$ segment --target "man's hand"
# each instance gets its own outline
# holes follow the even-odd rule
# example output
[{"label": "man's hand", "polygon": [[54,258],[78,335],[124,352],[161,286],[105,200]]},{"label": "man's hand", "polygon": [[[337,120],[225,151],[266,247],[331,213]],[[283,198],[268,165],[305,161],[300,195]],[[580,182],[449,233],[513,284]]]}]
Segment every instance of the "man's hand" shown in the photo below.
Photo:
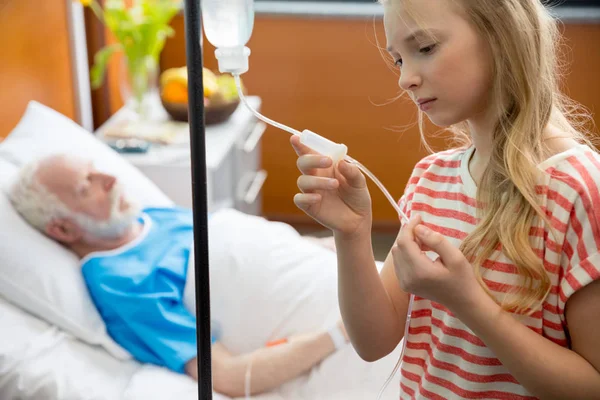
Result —
[{"label": "man's hand", "polygon": [[233,398],[244,396],[246,390],[246,375],[251,364],[251,374],[250,391],[252,395],[272,390],[289,381],[307,372],[335,351],[335,347],[327,331],[316,333],[291,336],[286,343],[258,349],[250,353],[237,355],[231,354],[221,343],[217,342],[212,346],[213,386],[215,391]]}]

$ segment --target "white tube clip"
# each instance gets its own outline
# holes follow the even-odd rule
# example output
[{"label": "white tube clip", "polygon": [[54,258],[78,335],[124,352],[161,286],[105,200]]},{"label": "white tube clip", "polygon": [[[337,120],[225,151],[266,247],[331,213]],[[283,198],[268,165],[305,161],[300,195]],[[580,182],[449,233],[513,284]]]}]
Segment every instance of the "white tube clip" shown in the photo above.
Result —
[{"label": "white tube clip", "polygon": [[310,148],[323,155],[330,157],[335,164],[346,157],[348,149],[346,145],[336,143],[309,130],[304,130],[300,136],[300,142]]}]

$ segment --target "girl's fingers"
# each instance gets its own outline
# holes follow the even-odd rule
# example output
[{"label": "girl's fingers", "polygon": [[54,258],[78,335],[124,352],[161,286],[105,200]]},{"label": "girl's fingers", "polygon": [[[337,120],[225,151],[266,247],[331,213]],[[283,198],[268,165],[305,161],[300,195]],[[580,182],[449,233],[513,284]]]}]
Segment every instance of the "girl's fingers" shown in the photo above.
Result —
[{"label": "girl's fingers", "polygon": [[349,186],[356,188],[362,188],[366,186],[366,179],[357,166],[349,163],[344,160],[338,161],[337,167],[340,172],[345,179]]},{"label": "girl's fingers", "polygon": [[298,157],[297,162],[297,167],[303,174],[314,175],[316,174],[316,170],[320,168],[328,168],[332,166],[332,162],[331,158],[316,154],[306,154]]},{"label": "girl's fingers", "polygon": [[306,146],[300,142],[300,137],[297,135],[292,135],[290,139],[290,142],[292,146],[297,154],[299,156],[307,154],[317,154],[315,151]]},{"label": "girl's fingers", "polygon": [[299,193],[294,196],[294,202],[298,208],[303,209],[301,210],[306,210],[318,203],[321,199],[321,195],[316,193]]},{"label": "girl's fingers", "polygon": [[419,246],[421,250],[422,251],[426,252],[431,250],[428,246],[423,243],[422,242],[418,237],[415,237],[415,241]]},{"label": "girl's fingers", "polygon": [[397,240],[398,245],[402,246],[415,241],[414,229],[421,221],[421,215],[417,214],[410,218],[409,222],[402,226],[401,234]]},{"label": "girl's fingers", "polygon": [[410,218],[409,222],[403,226],[395,244],[396,257],[400,257],[406,265],[403,267],[407,269],[411,268],[423,256],[422,243],[418,242],[413,229],[421,222],[421,218],[418,214]]},{"label": "girl's fingers", "polygon": [[319,177],[308,175],[301,175],[297,181],[298,188],[304,193],[309,193],[316,190],[327,190],[336,189],[339,185],[339,180],[332,178]]}]

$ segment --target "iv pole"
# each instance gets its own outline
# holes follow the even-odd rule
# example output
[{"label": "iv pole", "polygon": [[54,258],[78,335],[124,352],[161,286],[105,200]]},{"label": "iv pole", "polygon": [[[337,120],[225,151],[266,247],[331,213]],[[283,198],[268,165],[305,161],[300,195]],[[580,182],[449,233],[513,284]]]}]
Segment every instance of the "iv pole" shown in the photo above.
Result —
[{"label": "iv pole", "polygon": [[209,267],[208,239],[207,194],[204,107],[203,84],[203,65],[201,31],[201,11],[200,0],[185,0],[184,20],[186,37],[186,57],[188,77],[188,95],[191,159],[193,210],[196,298],[198,389],[199,400],[212,400],[211,345]]}]

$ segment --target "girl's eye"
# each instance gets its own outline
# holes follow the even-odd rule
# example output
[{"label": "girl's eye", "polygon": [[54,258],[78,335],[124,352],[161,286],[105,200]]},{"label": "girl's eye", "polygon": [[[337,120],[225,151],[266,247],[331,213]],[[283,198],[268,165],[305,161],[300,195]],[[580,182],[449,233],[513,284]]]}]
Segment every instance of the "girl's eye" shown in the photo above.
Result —
[{"label": "girl's eye", "polygon": [[436,45],[434,44],[432,44],[432,45],[424,47],[419,50],[421,53],[426,54],[430,53],[434,49]]},{"label": "girl's eye", "polygon": [[[436,45],[437,44],[432,44],[432,45],[424,47],[419,49],[419,52],[422,54],[428,54],[432,52],[435,49]],[[394,63],[394,65],[400,68],[402,67],[403,62],[401,58],[398,58]]]}]

